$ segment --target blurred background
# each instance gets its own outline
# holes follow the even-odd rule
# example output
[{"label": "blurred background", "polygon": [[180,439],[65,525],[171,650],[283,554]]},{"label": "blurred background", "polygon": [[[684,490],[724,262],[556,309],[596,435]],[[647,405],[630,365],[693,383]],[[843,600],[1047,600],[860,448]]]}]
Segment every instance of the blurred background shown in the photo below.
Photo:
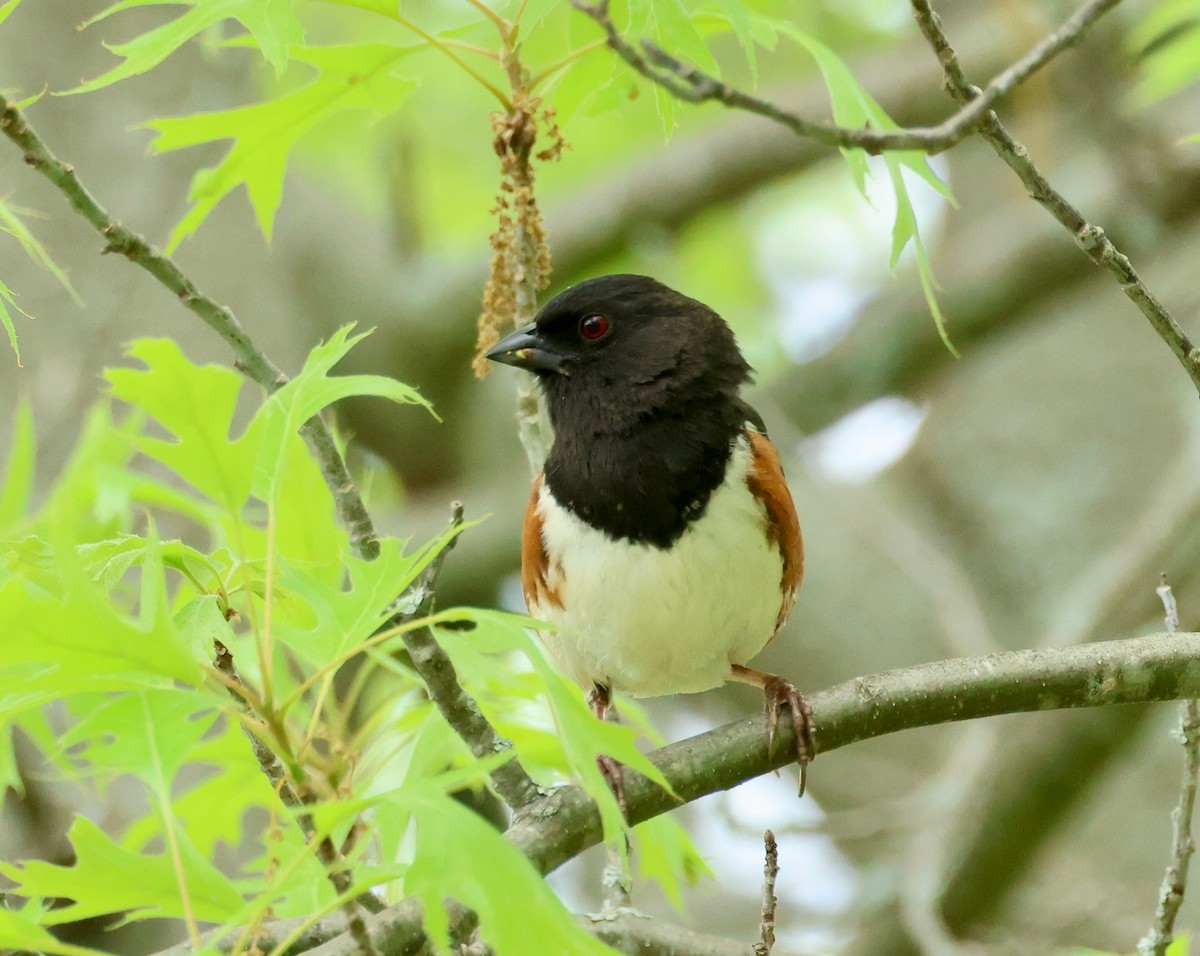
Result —
[{"label": "blurred background", "polygon": [[[934,162],[959,208],[914,181],[911,190],[959,359],[941,344],[908,255],[888,271],[892,194],[880,179],[862,200],[838,155],[754,117],[679,104],[667,131],[644,85],[622,85],[561,117],[570,148],[560,164],[541,167],[538,184],[555,265],[552,289],[612,270],[648,273],[714,307],[730,321],[759,376],[751,396],[783,451],[806,537],[809,572],[792,622],[760,660],[806,689],[941,657],[1136,635],[1162,629],[1156,576],[1167,571],[1189,630],[1200,608],[1200,402],[1174,358],[1108,274],[1099,272],[981,141],[969,140]],[[1037,953],[1075,944],[1128,952],[1150,923],[1167,854],[1182,753],[1169,736],[1177,711],[1165,705],[1018,716],[873,740],[820,758],[801,802],[789,773],[704,799],[681,814],[717,874],[690,893],[690,925],[750,940],[757,930],[763,827],[781,835],[780,942],[801,951],[857,954]],[[420,541],[442,525],[452,498],[486,521],[465,536],[443,571],[440,601],[520,608],[517,537],[530,476],[515,434],[510,369],[477,381],[469,370],[497,181],[487,94],[426,51],[420,92],[384,123],[341,117],[300,142],[269,245],[239,190],[177,251],[177,263],[208,293],[233,309],[263,350],[294,372],[312,345],[346,322],[378,330],[343,364],[419,385],[443,419],[378,402],[347,403],[338,413],[358,461],[382,461],[393,476],[371,490],[381,530]],[[1197,96],[1187,90],[1152,104],[1138,94],[1138,45],[1129,36],[1151,5],[1130,3],[1011,97],[1001,112],[1051,181],[1112,237],[1192,335],[1200,296],[1200,147],[1180,140],[1200,128]],[[224,345],[137,267],[101,252],[101,241],[7,142],[0,146],[0,195],[39,214],[29,221],[84,300],[80,307],[12,241],[0,246],[0,274],[33,320],[17,317],[24,367],[0,358],[0,449],[7,447],[16,401],[30,399],[37,423],[40,477],[49,483],[73,445],[84,410],[102,393],[101,369],[122,361],[122,342],[144,335],[175,337],[193,358],[229,363]],[[161,245],[186,211],[189,178],[223,153],[218,146],[149,156],[146,120],[253,102],[269,76],[249,51],[221,50],[210,30],[154,72],[84,96],[43,96],[28,118],[117,218]],[[831,0],[787,11],[835,47],[899,123],[937,122],[953,109],[902,0]],[[67,89],[116,65],[110,45],[178,15],[178,7],[140,9],[79,30],[99,1],[28,2],[0,30],[0,86],[22,95]],[[979,85],[1056,27],[1071,7],[1054,1],[947,2],[939,8],[969,74]],[[31,773],[27,800],[7,799],[0,825],[0,858],[36,855],[67,863],[65,829],[72,813],[119,821],[120,788],[103,795],[54,788]],[[647,704],[671,740],[715,726],[760,706],[754,691],[736,687]],[[828,97],[810,61],[793,50],[759,58],[760,90],[814,118],[828,117]],[[598,909],[600,858],[576,861],[553,880],[574,909]],[[146,923],[101,942],[138,953],[156,949],[173,929]],[[436,21],[450,2],[405,4],[412,19]],[[729,39],[730,80],[750,82]],[[666,913],[663,899],[634,891],[639,908]],[[1200,902],[1192,893],[1180,923],[1196,926]]]}]

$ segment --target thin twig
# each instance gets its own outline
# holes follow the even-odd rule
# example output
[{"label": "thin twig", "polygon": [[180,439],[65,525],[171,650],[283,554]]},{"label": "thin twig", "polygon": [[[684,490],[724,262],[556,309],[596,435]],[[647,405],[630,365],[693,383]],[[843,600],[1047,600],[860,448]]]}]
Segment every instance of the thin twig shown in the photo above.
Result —
[{"label": "thin twig", "polygon": [[[1172,852],[1162,883],[1154,922],[1149,933],[1138,942],[1138,953],[1142,956],[1163,956],[1174,939],[1174,924],[1184,899],[1190,860],[1197,848],[1191,830],[1200,773],[1200,701],[1189,699],[1181,705],[1178,738],[1184,749],[1184,763],[1179,801],[1172,813]],[[1168,633],[1175,634],[1179,627],[1178,610],[1174,594],[1163,573],[1156,591],[1164,607],[1165,624]]]},{"label": "thin twig", "polygon": [[1074,45],[1100,17],[1118,4],[1121,0],[1088,0],[1056,30],[1008,68],[997,74],[975,99],[964,103],[958,111],[936,126],[889,130],[850,128],[808,120],[795,113],[730,86],[688,64],[684,64],[650,41],[642,40],[638,46],[621,36],[611,18],[607,0],[591,4],[578,0],[571,0],[572,5],[595,21],[605,32],[607,45],[637,72],[670,92],[675,97],[691,103],[718,102],[727,107],[754,113],[787,126],[799,135],[839,148],[860,148],[874,154],[892,150],[920,150],[931,155],[946,151],[973,132],[994,104],[1068,47]]},{"label": "thin twig", "polygon": [[[1200,392],[1200,351],[1171,314],[1146,286],[1126,255],[1117,249],[1101,227],[1087,222],[1082,213],[1053,188],[1029,157],[1027,149],[1010,135],[994,111],[988,109],[979,126],[979,133],[1023,182],[1030,196],[1071,232],[1080,248],[1098,265],[1112,273],[1127,296],[1131,299],[1176,356],[1196,387]],[[922,33],[935,52],[946,76],[949,94],[960,104],[967,104],[981,97],[981,91],[970,83],[959,64],[957,54],[945,35],[939,18],[926,0],[911,0],[914,16]]]},{"label": "thin twig", "polygon": [[[448,723],[470,748],[475,756],[481,758],[504,752],[514,753],[512,758],[491,771],[496,792],[515,810],[530,804],[541,793],[516,756],[511,742],[499,734],[483,714],[477,702],[462,688],[451,660],[428,627],[403,632],[403,639],[415,669],[424,682],[430,697]],[[418,597],[415,606],[405,599],[405,610],[393,617],[389,626],[398,626],[432,612],[435,582],[443,561],[458,539],[454,536],[428,566],[422,577],[409,593]],[[451,507],[451,531],[460,528],[463,522],[463,504],[455,501]]]},{"label": "thin twig", "polygon": [[775,837],[771,829],[764,831],[764,879],[762,891],[762,905],[759,940],[753,946],[755,956],[771,956],[775,941],[775,934],[777,899],[775,893],[775,887],[778,874],[778,849]]},{"label": "thin twig", "polygon": [[[339,895],[349,892],[353,885],[353,876],[329,834],[321,836],[307,804],[312,801],[304,797],[296,790],[279,756],[243,723],[243,730],[251,742],[254,754],[264,774],[270,782],[284,805],[293,810],[297,821],[320,861],[328,879]],[[364,892],[350,900],[343,907],[348,931],[365,956],[377,956],[361,912],[377,913],[383,910],[384,903],[371,892]],[[231,652],[221,641],[214,641],[215,657],[214,665],[229,683],[230,695],[251,718],[255,717],[244,695],[233,689],[242,682]]]},{"label": "thin twig", "polygon": [[[0,96],[0,131],[24,152],[25,163],[42,174],[63,193],[70,205],[105,238],[104,253],[119,253],[147,271],[229,344],[234,354],[234,366],[269,392],[274,392],[287,382],[287,376],[254,344],[232,311],[199,291],[195,283],[182,272],[172,259],[151,246],[144,238],[115,220],[82,183],[73,167],[57,159],[12,101]],[[300,431],[318,463],[356,551],[369,561],[380,553],[372,521],[329,430],[318,415],[301,425]]]}]

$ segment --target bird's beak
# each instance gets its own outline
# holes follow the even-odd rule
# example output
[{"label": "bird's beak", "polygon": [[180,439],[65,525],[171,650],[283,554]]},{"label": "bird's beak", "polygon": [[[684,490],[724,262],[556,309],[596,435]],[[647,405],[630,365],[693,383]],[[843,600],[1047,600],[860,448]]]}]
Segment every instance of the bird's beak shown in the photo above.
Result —
[{"label": "bird's beak", "polygon": [[563,363],[566,356],[552,348],[538,333],[535,324],[531,324],[510,334],[501,340],[485,354],[486,359],[530,371],[545,371],[563,373]]}]

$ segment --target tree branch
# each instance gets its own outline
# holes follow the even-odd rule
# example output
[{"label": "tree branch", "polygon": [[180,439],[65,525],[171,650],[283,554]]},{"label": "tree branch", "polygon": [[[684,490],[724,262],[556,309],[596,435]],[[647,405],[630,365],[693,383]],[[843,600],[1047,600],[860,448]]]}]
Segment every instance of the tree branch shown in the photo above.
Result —
[{"label": "tree branch", "polygon": [[[641,956],[648,954],[655,956],[757,956],[755,945],[723,937],[700,933],[664,921],[630,913],[621,913],[610,918],[580,917],[579,922],[589,933],[621,952]],[[785,951],[774,949],[773,956],[790,956]]]},{"label": "tree branch", "polygon": [[[1174,939],[1174,924],[1184,898],[1190,861],[1196,850],[1196,844],[1192,836],[1192,823],[1200,774],[1200,702],[1193,698],[1181,704],[1178,736],[1184,751],[1184,764],[1179,801],[1171,816],[1173,827],[1172,854],[1163,879],[1154,924],[1149,932],[1138,944],[1139,956],[1164,956]],[[1176,600],[1164,574],[1156,591],[1164,605],[1167,633],[1176,633],[1179,623]]]},{"label": "tree branch", "polygon": [[[818,752],[824,754],[856,742],[910,728],[1011,713],[1182,699],[1200,695],[1200,633],[1179,633],[1095,643],[1066,648],[1036,649],[939,661],[850,680],[808,697],[817,727]],[[794,758],[790,727],[779,727],[774,756],[769,755],[765,719],[758,713],[650,754],[684,803],[785,766]],[[536,800],[518,814],[505,836],[543,872],[549,872],[603,839],[602,828],[594,803],[579,786],[566,786]],[[640,776],[628,773],[625,786],[631,824],[677,809],[681,803]],[[414,938],[412,901],[402,901],[368,920],[368,929],[380,954],[396,954],[393,937]],[[353,951],[353,942],[345,934],[318,950],[320,956],[345,956]]]},{"label": "tree branch", "polygon": [[[498,733],[483,714],[476,701],[462,688],[451,660],[438,643],[429,627],[404,632],[403,639],[416,671],[425,684],[431,698],[444,718],[479,759],[502,752],[513,752],[513,744]],[[527,805],[539,796],[539,790],[514,753],[512,758],[492,771],[491,777],[496,790],[508,805],[515,810]],[[391,624],[396,625],[428,615],[433,609],[433,584],[447,553],[452,549],[458,537],[452,537],[413,588],[418,603],[393,617]],[[459,529],[463,522],[463,506],[459,501],[452,504],[451,530]]]},{"label": "tree branch", "polygon": [[[30,126],[14,102],[0,96],[0,131],[23,151],[26,164],[39,172],[62,192],[71,206],[107,240],[103,252],[119,253],[151,274],[189,309],[225,340],[234,353],[236,367],[266,390],[273,393],[288,381],[287,376],[254,344],[232,311],[199,291],[198,287],[177,266],[172,259],[155,250],[144,238],[115,220],[83,185],[73,167],[59,160]],[[380,554],[373,524],[329,430],[318,415],[301,425],[300,431],[318,463],[356,551],[369,561]]]},{"label": "tree branch", "polygon": [[[809,696],[816,726],[818,754],[901,730],[1000,714],[1188,698],[1200,692],[1200,633],[1180,633],[1095,643],[1068,648],[1038,649],[945,660],[854,679]],[[650,755],[685,803],[787,765],[795,753],[789,730],[779,730],[774,757],[769,756],[765,720],[758,714],[664,748]],[[545,873],[602,840],[600,818],[589,798],[577,787],[565,787],[536,802],[514,822],[507,835]],[[626,786],[631,824],[677,808],[680,803],[642,777],[627,773]]]},{"label": "tree branch", "polygon": [[605,32],[607,45],[632,68],[679,99],[692,103],[717,102],[727,107],[757,114],[786,126],[796,134],[837,148],[860,148],[873,154],[894,150],[919,150],[931,155],[945,151],[974,132],[995,103],[1068,47],[1074,45],[1100,17],[1118,4],[1121,0],[1087,0],[1062,26],[1037,44],[1030,52],[995,77],[975,98],[964,102],[957,112],[936,126],[891,130],[849,128],[811,121],[776,104],[738,90],[688,64],[684,64],[650,41],[640,40],[640,48],[620,35],[610,16],[608,0],[591,4],[578,0],[571,0],[572,5],[595,21]]},{"label": "tree branch", "polygon": [[[1164,633],[1132,639],[1100,642],[1065,648],[1037,649],[944,660],[853,679],[809,696],[817,729],[818,753],[824,754],[854,743],[906,729],[1004,714],[1200,697],[1200,633]],[[795,755],[790,725],[780,725],[773,755],[769,751],[765,719],[759,713],[663,748],[649,755],[685,803],[788,765]],[[517,815],[505,836],[545,874],[603,839],[600,817],[591,798],[578,786],[565,786],[531,803]],[[420,949],[420,907],[406,899],[367,919],[371,941],[382,956],[406,956]],[[679,808],[681,803],[639,775],[627,774],[626,787],[630,824]],[[310,952],[315,956],[349,956],[357,946],[346,932]],[[448,902],[452,925],[467,925],[470,912]],[[310,930],[310,939],[329,939],[320,927]]]},{"label": "tree branch", "polygon": [[[1078,210],[1053,188],[1029,157],[1027,149],[1013,138],[992,110],[988,110],[979,125],[979,133],[1023,182],[1031,197],[1072,233],[1077,244],[1097,264],[1113,274],[1124,292],[1135,304],[1174,353],[1196,387],[1200,392],[1200,351],[1165,307],[1146,286],[1128,258],[1115,247],[1101,227],[1089,223]],[[925,0],[911,0],[914,16],[922,33],[936,54],[946,76],[949,94],[959,103],[966,104],[980,99],[981,91],[970,83],[959,64],[957,55],[943,31],[939,17]]]}]

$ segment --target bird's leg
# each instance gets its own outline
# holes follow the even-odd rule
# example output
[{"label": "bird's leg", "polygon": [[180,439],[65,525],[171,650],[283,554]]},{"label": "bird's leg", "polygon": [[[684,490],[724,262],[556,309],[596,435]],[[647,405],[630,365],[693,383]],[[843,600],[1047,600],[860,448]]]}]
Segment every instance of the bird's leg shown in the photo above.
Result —
[{"label": "bird's leg", "polygon": [[803,795],[806,788],[808,764],[816,753],[814,738],[815,728],[809,703],[791,682],[779,676],[735,664],[731,668],[731,679],[758,687],[764,692],[764,700],[768,723],[768,740],[769,754],[773,756],[776,731],[780,709],[786,705],[791,713],[796,742],[796,757],[800,767],[799,794]]},{"label": "bird's leg", "polygon": [[[622,767],[615,759],[605,754],[598,754],[596,759],[600,772],[609,783],[623,815],[628,818],[627,806],[623,782]],[[602,721],[618,718],[611,699],[611,689],[606,685],[595,683],[587,698],[589,706],[595,716]]]}]

